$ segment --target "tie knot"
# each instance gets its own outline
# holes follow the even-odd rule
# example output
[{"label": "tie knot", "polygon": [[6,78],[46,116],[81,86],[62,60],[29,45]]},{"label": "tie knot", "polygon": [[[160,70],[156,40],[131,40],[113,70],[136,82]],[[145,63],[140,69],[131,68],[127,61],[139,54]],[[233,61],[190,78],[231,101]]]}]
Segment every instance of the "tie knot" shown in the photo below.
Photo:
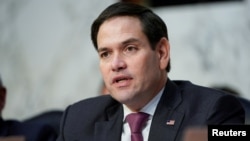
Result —
[{"label": "tie knot", "polygon": [[140,133],[143,127],[143,126],[146,122],[148,120],[149,114],[141,112],[137,112],[139,113],[132,113],[128,115],[127,114],[126,120],[128,123],[130,127],[131,132],[134,133]]}]

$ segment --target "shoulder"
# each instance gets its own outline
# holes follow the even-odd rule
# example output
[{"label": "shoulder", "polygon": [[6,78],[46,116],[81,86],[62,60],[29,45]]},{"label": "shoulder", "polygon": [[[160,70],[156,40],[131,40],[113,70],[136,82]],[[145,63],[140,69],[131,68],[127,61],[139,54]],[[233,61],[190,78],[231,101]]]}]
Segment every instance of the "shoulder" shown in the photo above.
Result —
[{"label": "shoulder", "polygon": [[190,104],[198,104],[198,102],[201,107],[207,107],[212,106],[224,108],[225,106],[228,107],[234,106],[235,109],[236,107],[240,108],[242,107],[238,99],[234,96],[223,91],[212,88],[199,85],[191,83],[190,81],[173,81],[177,86],[179,90],[181,96],[184,103]]},{"label": "shoulder", "polygon": [[121,105],[109,95],[102,95],[104,96],[100,96],[88,98],[77,102],[72,104],[68,106],[64,114],[71,115],[79,115],[79,113],[83,115],[88,115],[90,118],[92,114],[93,116],[98,113],[102,113],[106,111],[109,108],[114,106]]},{"label": "shoulder", "polygon": [[180,91],[183,95],[183,96],[187,96],[192,97],[192,96],[199,97],[204,97],[217,98],[229,95],[223,91],[218,90],[213,88],[208,87],[195,84],[189,81],[173,81],[177,86]]},{"label": "shoulder", "polygon": [[114,104],[119,103],[113,99],[110,95],[104,95],[102,96],[93,97],[85,99],[84,99],[75,103],[70,106],[72,108],[80,108],[84,106],[86,108],[93,108],[97,107],[98,108],[106,106],[110,106]]},{"label": "shoulder", "polygon": [[57,135],[57,134],[54,129],[50,126],[46,124],[31,122],[33,123],[28,123],[15,120],[8,120],[6,121],[5,122],[5,127],[7,130],[6,136],[9,136],[22,135],[27,139],[25,140],[40,141],[51,141],[56,139]]},{"label": "shoulder", "polygon": [[[94,126],[93,125],[97,122],[106,121],[109,112],[107,111],[114,109],[114,112],[115,111],[119,110],[122,106],[109,95],[105,95],[101,96],[85,99],[68,106],[65,110],[62,117],[60,130],[66,130],[64,131],[70,133],[74,132],[74,134],[76,134],[83,135],[82,130],[86,130],[86,134],[94,131]],[[68,136],[72,136],[71,134]]]},{"label": "shoulder", "polygon": [[239,100],[234,96],[223,91],[212,88],[194,84],[188,81],[173,81],[177,88],[179,93],[177,93],[177,95],[179,94],[181,98],[181,103],[179,107],[179,110],[185,113],[187,117],[191,117],[202,123],[203,122],[211,124],[234,123],[240,123],[240,124],[244,123],[244,110]]},{"label": "shoulder", "polygon": [[23,125],[22,122],[18,121],[20,120],[10,119],[6,119],[8,120],[2,120],[1,127],[2,128],[8,129],[8,132],[12,134],[13,133],[14,133],[19,130],[22,129],[23,126],[21,125]]},{"label": "shoulder", "polygon": [[22,128],[24,133],[26,137],[35,141],[51,141],[55,140],[57,136],[57,132],[55,131],[53,127],[47,124],[39,123],[35,122],[33,123],[29,123],[23,122],[22,124]]}]

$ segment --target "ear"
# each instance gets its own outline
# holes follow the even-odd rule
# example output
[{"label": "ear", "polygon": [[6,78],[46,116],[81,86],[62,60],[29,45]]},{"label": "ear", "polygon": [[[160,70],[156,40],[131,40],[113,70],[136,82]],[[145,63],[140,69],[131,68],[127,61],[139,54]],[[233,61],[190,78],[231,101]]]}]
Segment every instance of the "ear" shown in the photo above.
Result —
[{"label": "ear", "polygon": [[157,50],[160,61],[160,69],[161,69],[165,70],[167,66],[170,59],[170,45],[168,39],[167,40],[165,37],[161,38],[157,45],[156,51]]}]

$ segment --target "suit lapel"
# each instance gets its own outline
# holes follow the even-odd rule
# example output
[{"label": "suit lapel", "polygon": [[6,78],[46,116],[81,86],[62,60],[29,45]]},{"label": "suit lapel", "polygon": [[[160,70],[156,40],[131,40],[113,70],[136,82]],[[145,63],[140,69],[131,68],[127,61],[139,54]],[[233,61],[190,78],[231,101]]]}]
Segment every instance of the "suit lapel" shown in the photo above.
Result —
[{"label": "suit lapel", "polygon": [[[148,141],[174,141],[175,139],[184,116],[184,114],[175,110],[177,106],[181,103],[182,99],[180,94],[180,90],[177,87],[172,81],[168,80],[165,89],[161,98],[157,106],[154,117],[153,116],[152,123],[150,129],[149,137]],[[101,122],[97,122],[95,125],[95,141],[119,141],[121,140],[121,136],[123,123],[123,110],[122,105],[117,103],[116,105],[111,108],[107,110],[107,120]],[[172,125],[168,125],[167,122],[169,120],[174,120],[174,124]]]},{"label": "suit lapel", "polygon": [[[169,80],[168,79],[167,85],[166,83],[165,89],[161,98],[157,106],[152,122],[149,135],[149,141],[174,141],[178,132],[178,130],[183,119],[184,115],[185,114],[175,111],[175,109],[181,102],[181,96],[179,90],[178,90],[176,85]],[[169,121],[171,122],[169,123],[167,123]]]},{"label": "suit lapel", "polygon": [[107,111],[107,121],[99,122],[98,121],[95,125],[95,141],[119,141],[121,140],[121,136],[123,123],[123,109],[121,105],[122,104],[117,104],[117,105],[111,108]]}]

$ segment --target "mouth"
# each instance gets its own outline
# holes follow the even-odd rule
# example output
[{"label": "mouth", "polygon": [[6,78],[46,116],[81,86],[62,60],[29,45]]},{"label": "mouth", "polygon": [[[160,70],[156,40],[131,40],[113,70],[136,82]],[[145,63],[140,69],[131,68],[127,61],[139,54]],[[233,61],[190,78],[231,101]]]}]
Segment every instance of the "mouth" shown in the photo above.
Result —
[{"label": "mouth", "polygon": [[119,83],[126,82],[132,79],[131,77],[127,76],[118,76],[120,77],[115,77],[113,80],[113,84]]}]

